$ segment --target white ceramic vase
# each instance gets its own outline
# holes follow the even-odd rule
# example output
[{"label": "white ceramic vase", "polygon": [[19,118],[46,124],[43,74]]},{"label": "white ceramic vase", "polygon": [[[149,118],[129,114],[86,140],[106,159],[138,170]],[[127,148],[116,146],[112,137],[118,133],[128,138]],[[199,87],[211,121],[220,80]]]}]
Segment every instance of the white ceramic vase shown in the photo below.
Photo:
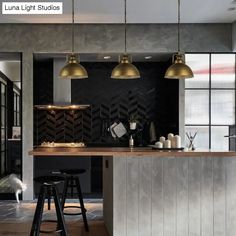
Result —
[{"label": "white ceramic vase", "polygon": [[135,122],[131,122],[129,123],[130,125],[130,130],[135,130],[137,126],[137,123]]}]

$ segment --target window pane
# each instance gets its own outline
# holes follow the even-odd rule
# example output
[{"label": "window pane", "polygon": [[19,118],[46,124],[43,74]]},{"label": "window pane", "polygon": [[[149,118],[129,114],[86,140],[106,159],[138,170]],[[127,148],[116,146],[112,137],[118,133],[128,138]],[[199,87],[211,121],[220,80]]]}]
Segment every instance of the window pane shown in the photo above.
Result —
[{"label": "window pane", "polygon": [[5,136],[6,132],[5,129],[1,129],[1,140],[5,141]]},{"label": "window pane", "polygon": [[5,151],[5,142],[3,140],[1,143],[1,151]]},{"label": "window pane", "polygon": [[212,115],[212,124],[226,124],[230,125],[235,124],[235,91],[233,90],[213,90],[211,91],[212,95],[211,101],[212,105],[211,109]]},{"label": "window pane", "polygon": [[211,74],[212,88],[235,88],[235,55],[233,54],[212,54],[211,59]]},{"label": "window pane", "polygon": [[185,80],[185,87],[188,88],[208,88],[209,86],[209,54],[187,54],[185,55],[186,63],[192,70],[194,74],[194,78]]},{"label": "window pane", "polygon": [[17,121],[16,125],[19,126],[20,126],[20,115],[21,114],[17,113]]},{"label": "window pane", "polygon": [[15,93],[14,94],[14,111],[18,110],[17,109],[17,97]]},{"label": "window pane", "polygon": [[5,163],[6,159],[5,156],[5,152],[1,152],[1,173],[2,175],[5,171]]},{"label": "window pane", "polygon": [[17,96],[17,109],[15,110],[19,111],[19,105],[20,99],[19,101],[19,96]]},{"label": "window pane", "polygon": [[1,105],[5,105],[5,87],[7,87],[3,84],[1,84]]},{"label": "window pane", "polygon": [[185,93],[185,123],[188,124],[209,124],[209,92],[204,90],[186,90]]},{"label": "window pane", "polygon": [[4,127],[5,125],[5,107],[1,107],[1,126]]},{"label": "window pane", "polygon": [[211,129],[211,149],[214,150],[219,150],[228,151],[229,149],[229,138],[224,137],[225,135],[229,135],[229,127],[227,126],[219,126],[221,127],[212,126]]},{"label": "window pane", "polygon": [[16,116],[16,112],[14,110],[14,126],[16,126],[16,118],[17,120]]},{"label": "window pane", "polygon": [[[197,134],[193,142],[196,149],[209,149],[209,127],[207,126],[186,126],[185,129],[185,131],[192,134],[193,135],[196,131],[197,133]],[[188,147],[189,143],[189,141],[187,137],[186,138],[186,147]]]}]

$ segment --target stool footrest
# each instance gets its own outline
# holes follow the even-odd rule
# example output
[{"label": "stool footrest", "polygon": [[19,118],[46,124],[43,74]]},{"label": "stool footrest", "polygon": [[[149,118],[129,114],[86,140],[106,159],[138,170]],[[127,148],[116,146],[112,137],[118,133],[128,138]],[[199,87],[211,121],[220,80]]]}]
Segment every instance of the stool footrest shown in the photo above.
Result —
[{"label": "stool footrest", "polygon": [[[38,232],[42,233],[47,234],[56,233],[54,232],[58,233],[62,232],[62,229],[58,229],[54,230],[41,230]],[[54,223],[58,223],[58,221],[56,220],[43,220],[41,221],[42,223],[47,222]]]},{"label": "stool footrest", "polygon": [[[63,214],[66,215],[82,215],[82,212],[75,213],[71,213],[67,212],[69,213],[63,211]],[[81,209],[81,207],[77,206],[65,206],[64,209],[69,208],[76,208]],[[87,212],[86,208],[85,211],[86,212]]]}]

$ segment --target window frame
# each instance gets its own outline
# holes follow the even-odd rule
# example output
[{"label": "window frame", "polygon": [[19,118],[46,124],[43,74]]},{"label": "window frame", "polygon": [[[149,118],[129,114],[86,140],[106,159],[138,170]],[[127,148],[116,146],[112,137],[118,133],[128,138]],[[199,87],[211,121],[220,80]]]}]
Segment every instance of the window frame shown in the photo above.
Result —
[{"label": "window frame", "polygon": [[[192,127],[196,126],[204,127],[208,126],[209,137],[209,141],[208,139],[209,145],[209,149],[213,148],[212,147],[212,128],[215,127],[228,127],[228,130],[231,125],[221,124],[212,124],[212,91],[234,91],[234,108],[235,106],[234,113],[234,124],[232,125],[236,126],[236,53],[230,52],[209,52],[211,53],[203,52],[194,53],[190,52],[185,53],[188,54],[193,54],[191,55],[198,54],[208,54],[209,56],[209,86],[206,88],[192,88],[186,87],[185,81],[183,87],[184,91],[184,103],[186,98],[185,93],[186,90],[192,90],[196,91],[197,90],[204,91],[208,91],[209,97],[209,101],[208,111],[209,119],[208,124],[198,124],[186,123],[185,120],[185,114],[184,117],[184,131],[186,127]],[[212,55],[216,55],[214,54],[225,54],[225,55],[229,54],[234,55],[234,64],[235,68],[234,81],[234,88],[218,88],[212,87]],[[230,139],[228,143],[228,147],[230,150]],[[183,106],[180,106],[180,110],[181,108]],[[228,135],[230,135],[229,132]],[[181,90],[180,93],[181,95]],[[185,110],[185,105],[184,108]]]}]

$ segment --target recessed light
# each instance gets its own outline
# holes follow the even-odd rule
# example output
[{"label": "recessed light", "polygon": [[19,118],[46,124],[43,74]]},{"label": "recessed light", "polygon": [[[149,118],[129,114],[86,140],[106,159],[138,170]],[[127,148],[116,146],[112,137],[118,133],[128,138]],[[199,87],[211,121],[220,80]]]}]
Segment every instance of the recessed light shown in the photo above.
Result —
[{"label": "recessed light", "polygon": [[104,56],[103,58],[106,60],[111,59],[111,56]]},{"label": "recessed light", "polygon": [[152,56],[145,56],[146,61],[147,60],[152,59]]},{"label": "recessed light", "polygon": [[229,10],[227,11],[232,11],[236,10],[236,8],[235,7],[231,7],[227,9]]}]

